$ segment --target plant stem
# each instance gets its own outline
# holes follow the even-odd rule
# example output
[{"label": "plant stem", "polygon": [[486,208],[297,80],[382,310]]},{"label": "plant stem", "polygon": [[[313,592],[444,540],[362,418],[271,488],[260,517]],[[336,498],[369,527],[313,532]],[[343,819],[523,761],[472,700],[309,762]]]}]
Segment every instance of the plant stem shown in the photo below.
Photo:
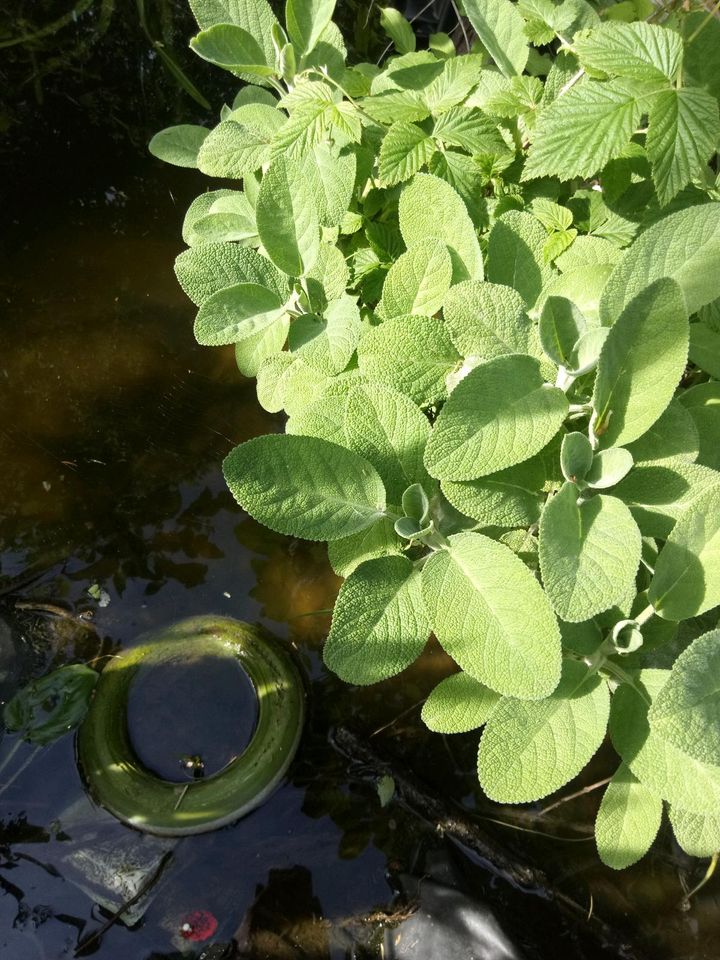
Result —
[{"label": "plant stem", "polygon": [[697,37],[720,10],[720,0],[718,1],[695,31],[689,37],[686,42],[688,45],[694,41]]},{"label": "plant stem", "polygon": [[538,817],[544,815],[565,803],[591,792],[607,784],[612,779],[612,775],[565,796],[543,808],[537,814]]}]

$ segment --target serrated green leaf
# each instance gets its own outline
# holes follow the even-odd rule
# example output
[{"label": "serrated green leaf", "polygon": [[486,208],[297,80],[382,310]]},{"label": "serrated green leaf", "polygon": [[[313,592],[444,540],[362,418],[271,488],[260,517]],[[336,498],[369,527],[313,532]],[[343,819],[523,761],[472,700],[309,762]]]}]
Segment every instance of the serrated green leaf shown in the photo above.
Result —
[{"label": "serrated green leaf", "polygon": [[630,302],[611,329],[600,354],[592,402],[595,412],[593,427],[596,435],[604,446],[626,444],[640,437],[658,418],[668,405],[683,373],[687,360],[689,333],[686,308],[681,289],[672,279],[666,278],[655,282]]},{"label": "serrated green leaf", "polygon": [[312,269],[319,253],[320,237],[317,207],[313,195],[298,163],[289,159],[277,158],[264,175],[259,192],[256,211],[257,225],[261,241],[268,255],[278,268],[290,276],[300,277]]},{"label": "serrated green leaf", "polygon": [[464,357],[477,356],[487,359],[513,353],[528,353],[530,348],[533,326],[525,311],[525,305],[521,296],[513,288],[498,284],[476,281],[465,281],[451,287],[445,298],[443,306],[443,317],[454,344]]},{"label": "serrated green leaf", "polygon": [[605,736],[609,711],[609,695],[606,683],[583,664],[573,660],[564,660],[562,667],[562,676],[555,690],[543,700],[528,703],[508,697],[496,706],[483,732],[478,755],[478,772],[481,786],[489,798],[504,803],[522,803],[535,801],[559,789],[581,771],[597,750]]},{"label": "serrated green leaf", "polygon": [[647,228],[629,249],[614,269],[605,287],[600,305],[602,325],[611,326],[630,301],[659,278],[670,277],[678,283],[685,298],[688,314],[692,315],[703,306],[720,297],[720,203],[707,203],[673,213]]},{"label": "serrated green leaf", "polygon": [[393,527],[393,521],[387,517],[381,517],[364,530],[350,536],[333,541],[328,544],[328,558],[333,569],[338,576],[347,577],[364,561],[385,556],[401,556],[401,542],[395,533]]},{"label": "serrated green leaf", "polygon": [[541,460],[535,456],[527,461],[473,481],[442,481],[442,490],[449,502],[463,514],[476,520],[484,526],[513,527],[527,527],[539,521],[542,502],[541,492],[545,481],[545,473]]},{"label": "serrated green leaf", "polygon": [[175,272],[182,289],[197,306],[201,306],[209,297],[220,290],[241,283],[256,283],[273,290],[284,300],[289,296],[289,286],[285,277],[266,259],[253,250],[233,243],[204,243],[180,253],[175,262]]},{"label": "serrated green leaf", "polygon": [[662,799],[641,783],[632,773],[626,765],[621,764],[604,793],[595,823],[595,839],[600,858],[605,865],[617,870],[625,869],[640,860],[648,851],[658,832],[662,817]]},{"label": "serrated green leaf", "polygon": [[487,280],[514,288],[522,297],[528,307],[533,307],[542,290],[553,275],[552,268],[545,262],[543,250],[547,234],[538,220],[526,212],[510,211],[496,220],[490,233],[488,247]]},{"label": "serrated green leaf", "polygon": [[421,653],[430,635],[430,628],[421,593],[421,574],[407,558],[390,556],[367,561],[356,568],[341,587],[334,609],[331,629],[323,649],[323,658],[326,666],[348,683],[370,684],[396,675],[410,665]]},{"label": "serrated green leaf", "polygon": [[415,51],[416,45],[416,39],[412,27],[406,18],[397,10],[391,7],[380,8],[380,22],[383,29],[401,55]]},{"label": "serrated green leaf", "polygon": [[443,65],[442,72],[429,83],[423,90],[423,97],[429,109],[435,117],[462,103],[479,80],[482,67],[482,57],[471,53],[446,60]]},{"label": "serrated green leaf", "polygon": [[712,381],[697,385],[681,392],[677,399],[694,423],[697,432],[698,444],[697,462],[716,470],[720,470],[720,383]]},{"label": "serrated green leaf", "polygon": [[275,70],[265,62],[265,54],[255,37],[237,24],[229,23],[219,23],[204,30],[190,40],[190,48],[204,60],[232,71],[261,76],[272,76]]},{"label": "serrated green leaf", "polygon": [[[281,157],[300,158],[310,149],[326,137],[334,116],[335,96],[330,85],[322,81],[303,80],[296,85],[291,94],[283,99],[283,104],[291,110],[291,115],[273,139],[270,152],[272,158]],[[292,96],[292,101],[287,103]]]},{"label": "serrated green leaf", "polygon": [[648,708],[662,688],[669,674],[667,670],[641,670],[633,679],[633,685],[622,683],[614,693],[610,718],[610,734],[616,750],[640,782],[674,806],[696,813],[715,815],[720,807],[720,768],[700,762],[683,753],[652,730],[648,720]]},{"label": "serrated green leaf", "polygon": [[661,617],[672,620],[683,620],[700,614],[720,604],[720,486],[715,485],[698,496],[679,518],[660,553],[649,589],[649,600]]},{"label": "serrated green leaf", "polygon": [[467,732],[478,728],[487,722],[500,698],[498,694],[462,671],[445,678],[433,688],[422,709],[421,717],[426,726],[434,732],[450,734]]},{"label": "serrated green leaf", "polygon": [[194,330],[197,341],[203,345],[213,346],[235,343],[245,339],[271,325],[285,313],[286,305],[277,292],[255,283],[241,283],[217,291],[204,301],[196,317]]},{"label": "serrated green leaf", "polygon": [[524,22],[515,5],[507,0],[465,0],[464,9],[481,42],[506,78],[522,73],[528,61],[528,46],[524,31]]},{"label": "serrated green leaf", "polygon": [[449,146],[459,147],[471,154],[492,153],[503,154],[507,148],[499,132],[496,124],[479,109],[456,106],[444,113],[435,121],[432,136]]},{"label": "serrated green leaf", "polygon": [[303,56],[314,49],[323,32],[330,22],[335,8],[335,0],[287,0],[285,12],[288,33],[299,57]]},{"label": "serrated green leaf", "polygon": [[197,125],[184,124],[171,127],[162,130],[155,134],[148,145],[149,152],[158,159],[177,166],[194,168],[198,166],[198,154],[202,145],[210,132],[207,128]]},{"label": "serrated green leaf", "polygon": [[670,458],[657,463],[647,462],[636,464],[626,478],[618,484],[614,491],[629,507],[644,535],[667,539],[676,521],[693,505],[697,499],[720,484],[720,474],[706,467],[678,458]]},{"label": "serrated green leaf", "polygon": [[461,362],[461,356],[455,348],[442,321],[429,317],[413,316],[396,318],[370,329],[363,335],[358,346],[358,361],[361,372],[369,380],[387,384],[410,397],[416,404],[423,405],[435,403],[447,395],[446,378]]},{"label": "serrated green leaf", "polygon": [[429,109],[419,92],[412,90],[393,89],[361,99],[360,105],[364,112],[378,123],[389,125],[399,120],[410,121],[417,121],[422,120],[429,116]]},{"label": "serrated green leaf", "polygon": [[713,630],[696,639],[683,651],[675,662],[666,683],[655,699],[648,716],[652,729],[684,753],[702,762],[720,766],[720,656],[720,630]]},{"label": "serrated green leaf", "polygon": [[402,191],[399,204],[399,223],[403,239],[408,247],[428,238],[440,239],[448,248],[453,264],[453,284],[468,279],[483,279],[483,262],[479,244],[470,218],[462,199],[447,182],[430,174],[418,173]]},{"label": "serrated green leaf", "polygon": [[527,460],[545,446],[559,430],[568,410],[567,400],[561,390],[543,384],[539,362],[534,358],[520,354],[496,358],[475,368],[456,388],[438,416],[426,449],[425,462],[431,475],[443,480],[471,480]]},{"label": "serrated green leaf", "polygon": [[399,504],[407,487],[415,483],[427,483],[428,479],[423,463],[423,454],[430,431],[429,423],[419,408],[405,395],[380,384],[368,383],[354,387],[348,398],[344,424],[349,446],[375,467],[383,480],[390,502]]},{"label": "serrated green leaf", "polygon": [[369,463],[352,451],[318,438],[286,435],[269,435],[254,438],[233,449],[223,462],[225,480],[238,503],[255,519],[276,532],[311,540],[336,540],[368,528],[385,510],[385,491],[379,475]]},{"label": "serrated green leaf", "polygon": [[669,809],[669,816],[675,838],[683,851],[691,856],[704,858],[711,857],[720,850],[720,815],[703,814],[687,811],[671,805]]},{"label": "serrated green leaf", "polygon": [[527,160],[522,175],[523,180],[546,176],[556,176],[563,181],[578,177],[587,178],[603,168],[609,160],[620,155],[638,126],[643,109],[633,86],[624,80],[607,83],[588,81],[575,86],[559,99],[552,102],[539,114]]},{"label": "serrated green leaf", "polygon": [[539,531],[539,550],[540,564],[545,590],[559,617],[568,622],[580,622],[591,618],[615,605],[620,605],[633,586],[640,560],[641,548],[641,535],[628,507],[616,497],[597,495],[580,502],[578,487],[567,481],[558,494],[548,501],[542,514]]},{"label": "serrated green leaf", "polygon": [[573,45],[581,64],[584,68],[614,76],[620,76],[638,80],[673,80],[681,65],[683,53],[682,39],[678,33],[662,26],[641,22],[625,24],[614,22],[600,25],[587,34],[577,37]]},{"label": "serrated green leaf", "polygon": [[460,533],[449,537],[449,549],[433,553],[422,569],[423,596],[433,630],[442,646],[466,673],[500,693],[525,699],[538,699],[548,696],[556,687],[560,673],[560,635],[556,620],[540,585],[522,561],[505,546],[478,533]]},{"label": "serrated green leaf", "polygon": [[407,251],[400,256],[391,267],[384,282],[382,293],[382,311],[388,319],[407,315],[433,316],[440,308],[451,283],[452,271],[451,257],[445,244],[436,239],[427,238],[408,245]]},{"label": "serrated green leaf", "polygon": [[391,186],[409,179],[428,162],[434,150],[434,142],[421,128],[412,123],[401,120],[392,124],[384,138],[380,149],[379,160],[379,177],[383,186]]},{"label": "serrated green leaf", "polygon": [[[691,88],[664,90],[657,94],[650,106],[646,146],[648,157],[652,165],[653,179],[661,206],[666,205],[694,178],[699,176],[707,162],[716,151],[720,127],[720,119],[717,100],[705,91]],[[677,37],[673,32],[665,30],[664,33]]]}]

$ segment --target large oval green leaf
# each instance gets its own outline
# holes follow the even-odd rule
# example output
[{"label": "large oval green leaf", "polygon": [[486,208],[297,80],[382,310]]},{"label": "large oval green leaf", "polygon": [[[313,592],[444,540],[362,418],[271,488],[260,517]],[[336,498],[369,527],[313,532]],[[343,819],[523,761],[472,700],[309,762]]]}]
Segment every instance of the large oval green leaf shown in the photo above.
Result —
[{"label": "large oval green leaf", "polygon": [[434,553],[423,567],[423,596],[434,631],[441,645],[468,674],[499,693],[530,700],[546,697],[555,689],[560,675],[561,648],[558,624],[542,588],[525,564],[507,547],[478,533],[461,533],[449,537],[449,549]]},{"label": "large oval green leaf", "polygon": [[522,355],[509,355],[496,358],[475,368],[457,385],[436,421],[426,450],[425,463],[431,475],[443,480],[471,480],[504,469],[529,458],[540,451],[558,431],[568,411],[568,403],[563,391],[544,384],[538,359]]},{"label": "large oval green leaf", "polygon": [[361,563],[350,575],[340,589],[334,610],[331,628],[323,650],[323,658],[326,665],[345,681],[360,684],[374,683],[395,675],[411,664],[421,653],[430,635],[430,627],[422,599],[420,571],[404,556],[387,556]]},{"label": "large oval green leaf", "polygon": [[239,342],[268,327],[281,317],[285,311],[285,305],[276,292],[256,283],[241,283],[218,291],[204,301],[197,315],[195,323],[195,334],[198,344],[214,346]]},{"label": "large oval green leaf", "polygon": [[320,229],[317,209],[314,197],[298,162],[278,156],[273,162],[263,177],[256,206],[256,217],[259,236],[267,254],[277,267],[289,276],[298,277],[305,275],[313,266],[318,256],[320,247]]},{"label": "large oval green leaf", "polygon": [[236,447],[224,460],[223,470],[226,481],[235,499],[252,517],[277,532],[310,540],[336,540],[367,528],[383,514],[385,507],[385,491],[378,473],[366,460],[349,450],[319,438],[289,435],[269,435],[255,438]]},{"label": "large oval green leaf", "polygon": [[541,518],[539,532],[539,557],[545,590],[557,614],[567,622],[583,622],[616,605],[620,605],[633,587],[641,556],[641,537],[640,532],[627,506],[615,497],[598,495],[580,502],[578,487],[567,481],[558,494],[547,503]]},{"label": "large oval green leaf", "polygon": [[597,750],[605,737],[610,704],[609,694],[606,683],[595,673],[590,672],[584,664],[571,660],[564,660],[560,683],[548,697],[537,702],[526,702],[508,697],[496,706],[488,721],[481,739],[478,757],[478,772],[481,786],[490,798],[502,803],[521,803],[534,801],[559,789],[582,770]]},{"label": "large oval green leaf", "polygon": [[696,498],[692,505],[678,519],[659,556],[648,594],[650,602],[664,619],[680,621],[700,614],[720,603],[720,487],[715,485]]},{"label": "large oval green leaf", "polygon": [[665,278],[655,282],[631,301],[611,328],[600,353],[593,396],[594,430],[603,446],[622,445],[636,440],[652,426],[669,404],[687,363],[689,336],[688,317],[681,289],[673,280]]}]

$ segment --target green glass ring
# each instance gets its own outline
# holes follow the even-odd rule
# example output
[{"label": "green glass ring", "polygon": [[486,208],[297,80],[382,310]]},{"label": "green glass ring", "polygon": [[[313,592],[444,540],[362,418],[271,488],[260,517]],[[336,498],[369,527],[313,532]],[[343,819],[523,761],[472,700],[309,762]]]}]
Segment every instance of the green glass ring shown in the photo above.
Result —
[{"label": "green glass ring", "polygon": [[[142,638],[142,643],[111,660],[102,672],[91,707],[78,732],[78,758],[92,797],[120,820],[140,830],[162,836],[181,836],[210,831],[233,822],[263,803],[281,781],[299,745],[305,712],[304,688],[300,674],[290,655],[279,645],[248,624],[228,618],[205,616],[188,619]],[[142,767],[132,748],[127,727],[127,705],[130,686],[140,665],[167,663],[180,658],[186,661],[208,655],[237,659],[253,683],[258,700],[257,725],[246,750],[211,777],[182,784],[160,779]]]}]

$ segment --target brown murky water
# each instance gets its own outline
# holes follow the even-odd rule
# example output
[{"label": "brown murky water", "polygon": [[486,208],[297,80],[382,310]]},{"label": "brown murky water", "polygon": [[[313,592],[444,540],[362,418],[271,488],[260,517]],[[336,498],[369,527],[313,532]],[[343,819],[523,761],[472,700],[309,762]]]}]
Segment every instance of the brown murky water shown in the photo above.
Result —
[{"label": "brown murky water", "polygon": [[[223,484],[218,464],[231,445],[282,425],[256,404],[253,384],[238,377],[231,349],[200,349],[192,338],[193,310],[175,283],[171,268],[184,209],[201,184],[191,172],[164,173],[149,159],[120,186],[108,185],[42,210],[30,208],[24,219],[11,225],[0,287],[0,617],[10,625],[25,677],[66,661],[103,656],[132,643],[139,634],[186,615],[215,612],[262,624],[295,649],[308,677],[310,715],[302,744],[287,781],[264,806],[234,826],[177,844],[141,920],[131,927],[115,922],[86,950],[104,960],[214,956],[182,936],[182,924],[196,911],[208,911],[218,922],[210,944],[244,943],[244,955],[271,960],[380,957],[378,912],[405,908],[398,891],[406,874],[423,875],[440,853],[455,862],[467,891],[488,904],[528,958],[618,956],[582,938],[583,923],[564,922],[536,891],[523,894],[396,802],[381,807],[372,773],[335,752],[327,736],[336,725],[352,725],[383,754],[412,765],[432,793],[463,804],[522,860],[535,859],[563,890],[625,932],[629,957],[635,948],[659,960],[715,960],[720,926],[720,881],[712,881],[684,911],[680,902],[706,868],[679,854],[665,828],[645,862],[619,875],[600,866],[589,834],[599,796],[592,792],[543,817],[488,805],[478,794],[474,773],[475,737],[432,737],[419,723],[419,705],[450,662],[434,647],[401,678],[363,690],[350,689],[323,671],[318,652],[329,623],[326,614],[305,615],[331,606],[339,584],[320,546],[293,541],[263,530],[238,509]],[[0,956],[13,960],[72,957],[79,943],[102,928],[109,917],[94,904],[87,863],[138,836],[86,801],[70,735],[39,753],[0,797]],[[588,784],[608,774],[607,758],[600,754],[585,776]],[[14,743],[8,734],[0,742],[0,763]],[[94,613],[89,625],[71,616],[87,609]],[[14,760],[19,768],[32,748],[22,746]]]}]

